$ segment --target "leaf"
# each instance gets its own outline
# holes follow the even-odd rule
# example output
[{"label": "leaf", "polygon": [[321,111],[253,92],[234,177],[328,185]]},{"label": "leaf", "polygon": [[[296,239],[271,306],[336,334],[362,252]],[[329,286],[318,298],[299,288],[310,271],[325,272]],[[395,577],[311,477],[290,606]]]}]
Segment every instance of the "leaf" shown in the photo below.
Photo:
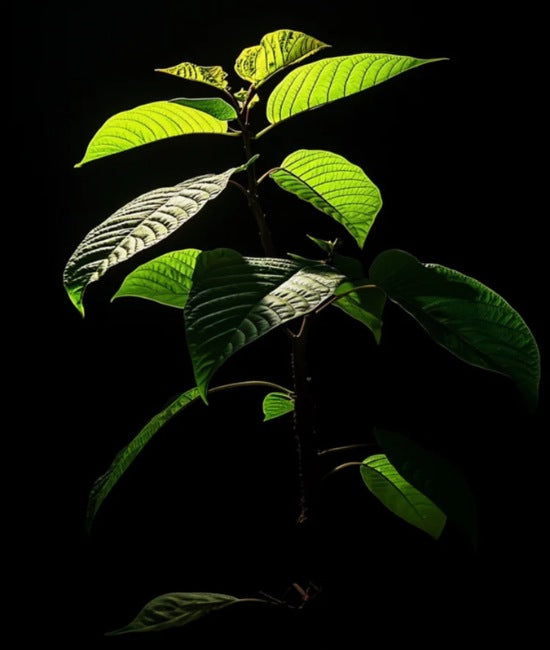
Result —
[{"label": "leaf", "polygon": [[363,247],[367,235],[382,205],[382,200],[379,189],[366,175],[361,168],[351,163],[341,156],[327,151],[302,149],[292,153],[281,163],[281,167],[269,175],[282,188],[309,202],[317,208],[344,226],[355,239],[360,247]]},{"label": "leaf", "polygon": [[467,363],[503,374],[515,382],[532,410],[536,407],[540,374],[540,357],[536,341],[521,316],[499,295],[478,281],[454,270],[434,264],[423,265],[409,253],[398,250],[389,250],[379,255],[374,261],[370,269],[370,279],[387,292],[388,297],[415,318],[436,342]]},{"label": "leaf", "polygon": [[475,549],[477,545],[477,518],[474,497],[464,477],[450,462],[431,451],[427,450],[408,438],[398,433],[381,430],[375,430],[375,437],[390,461],[404,478],[428,497],[445,512],[449,520],[453,522],[468,538]]},{"label": "leaf", "polygon": [[229,248],[203,252],[198,258],[193,278],[193,286],[184,310],[187,340],[197,382],[201,395],[205,401],[208,383],[218,368],[238,350],[286,322],[309,313],[331,296],[338,285],[344,278],[340,273],[325,264],[301,264],[291,260],[267,258],[246,258]]},{"label": "leaf", "polygon": [[219,120],[223,120],[228,121],[236,119],[238,116],[233,106],[221,98],[215,97],[211,97],[207,98],[176,98],[169,101],[172,103],[189,107],[206,113]]},{"label": "leaf", "polygon": [[122,297],[138,297],[154,301],[165,305],[183,309],[186,303],[192,284],[192,278],[197,258],[201,251],[197,249],[186,249],[170,252],[143,264],[127,275],[117,293],[113,296],[113,300]]},{"label": "leaf", "polygon": [[274,74],[290,65],[298,62],[322,49],[330,46],[316,39],[301,32],[287,29],[282,29],[267,34],[262,37],[259,45],[245,48],[238,57],[235,64],[235,70],[241,78],[252,83],[257,88]]},{"label": "leaf", "polygon": [[335,307],[339,308],[353,318],[366,325],[373,334],[377,344],[380,344],[382,323],[381,319],[386,299],[384,292],[380,289],[376,287],[362,288],[356,291],[352,290],[356,287],[363,287],[368,284],[367,280],[351,282],[343,282],[335,291],[335,295],[345,294],[333,303]]},{"label": "leaf", "polygon": [[129,110],[118,113],[108,119],[99,129],[90,142],[83,159],[74,166],[78,168],[91,161],[164,139],[183,135],[203,133],[218,134],[224,134],[228,131],[227,121],[217,119],[200,110],[169,101],[160,101],[139,106]]},{"label": "leaf", "polygon": [[117,454],[107,471],[95,481],[89,495],[86,517],[86,526],[88,531],[102,503],[128,468],[145,446],[167,421],[199,398],[199,392],[197,388],[193,388],[178,396],[174,401],[151,419],[130,443]]},{"label": "leaf", "polygon": [[115,636],[130,633],[159,631],[182,626],[197,620],[209,614],[240,602],[249,602],[253,600],[264,602],[259,599],[241,599],[225,594],[198,592],[179,593],[175,592],[162,595],[147,603],[132,622],[123,628],[110,632],[107,636]]},{"label": "leaf", "polygon": [[208,201],[217,197],[225,188],[231,176],[242,168],[234,168],[220,174],[208,174],[192,178],[171,187],[159,188],[139,196],[118,210],[106,220],[89,232],[70,258],[64,270],[63,279],[66,290],[75,307],[84,315],[83,295],[87,286],[101,277],[112,267],[127,260],[137,253],[160,242],[198,213]]},{"label": "leaf", "polygon": [[403,520],[427,533],[437,540],[440,536],[446,523],[446,516],[434,503],[404,479],[397,471],[384,454],[375,454],[364,460],[360,467],[361,476],[367,487],[375,497],[381,501],[388,509]]},{"label": "leaf", "polygon": [[267,394],[263,401],[262,407],[264,415],[264,422],[274,419],[291,412],[294,410],[294,399],[288,394],[280,392],[272,392]]},{"label": "leaf", "polygon": [[[240,90],[234,93],[234,98],[236,99],[241,110],[243,109],[248,96],[248,90],[241,88]],[[254,94],[252,98],[248,102],[247,107],[250,109],[254,107],[260,100],[258,94]]]},{"label": "leaf", "polygon": [[268,99],[266,110],[267,119],[272,124],[278,123],[296,114],[337,100],[367,89],[383,82],[406,71],[431,62],[441,61],[446,59],[421,59],[405,56],[386,54],[365,53],[328,58],[304,65],[290,72],[275,88]]},{"label": "leaf", "polygon": [[220,66],[201,66],[188,62],[184,62],[174,66],[162,69],[155,69],[156,72],[161,72],[189,80],[200,82],[223,90],[229,85],[226,80],[227,74]]},{"label": "leaf", "polygon": [[313,242],[329,255],[331,265],[338,269],[351,280],[364,278],[365,274],[362,263],[355,258],[339,254],[335,252],[340,242],[338,238],[333,242],[317,238],[310,235],[305,235]]}]

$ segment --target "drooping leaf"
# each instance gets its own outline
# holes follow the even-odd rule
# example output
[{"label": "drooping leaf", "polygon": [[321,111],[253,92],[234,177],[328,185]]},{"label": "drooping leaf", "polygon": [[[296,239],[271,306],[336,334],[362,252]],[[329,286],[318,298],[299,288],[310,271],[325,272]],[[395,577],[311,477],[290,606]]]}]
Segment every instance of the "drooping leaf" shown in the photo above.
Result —
[{"label": "drooping leaf", "polygon": [[200,82],[223,90],[229,85],[226,80],[227,74],[220,66],[201,66],[188,62],[184,62],[174,66],[162,69],[157,69],[154,71],[164,73],[179,77],[188,80]]},{"label": "drooping leaf", "polygon": [[90,142],[83,158],[75,167],[80,167],[91,161],[164,139],[183,135],[204,133],[215,134],[226,134],[228,127],[226,120],[220,120],[200,110],[169,101],[160,101],[139,106],[129,110],[121,112],[109,118],[99,129]]},{"label": "drooping leaf", "polygon": [[[376,343],[380,344],[382,323],[382,315],[386,299],[385,293],[380,289],[376,287],[363,288],[370,283],[366,280],[350,282],[348,281],[339,285],[335,292],[336,295],[343,294],[342,297],[334,302],[334,306],[339,308],[353,318],[359,321],[368,327],[374,336]],[[363,287],[359,289],[353,290],[357,287]]]},{"label": "drooping leaf", "polygon": [[199,398],[199,392],[197,388],[192,388],[179,396],[165,408],[151,419],[130,443],[117,454],[107,471],[95,481],[89,495],[86,517],[86,525],[89,530],[96,515],[102,503],[128,468],[145,446],[167,421]]},{"label": "drooping leaf", "polygon": [[275,73],[294,63],[298,62],[322,49],[330,46],[316,39],[301,32],[287,29],[282,29],[263,35],[259,45],[245,48],[238,57],[235,64],[235,70],[240,77],[258,87]]},{"label": "drooping leaf", "polygon": [[182,626],[197,620],[209,614],[240,602],[248,602],[252,601],[265,602],[258,599],[241,599],[225,594],[198,592],[176,593],[165,594],[154,599],[147,603],[134,620],[126,626],[122,628],[109,633],[108,636],[114,636],[131,633],[159,631]]},{"label": "drooping leaf", "polygon": [[264,415],[264,422],[274,419],[291,412],[294,410],[294,401],[291,395],[280,392],[272,392],[267,394],[263,401],[262,407]]},{"label": "drooping leaf", "polygon": [[272,124],[277,123],[297,114],[370,88],[406,71],[431,62],[441,61],[445,59],[418,59],[412,57],[388,54],[365,53],[328,58],[304,65],[290,72],[275,88],[268,99],[266,110],[267,119]]},{"label": "drooping leaf", "polygon": [[440,536],[446,523],[446,516],[432,501],[409,483],[400,475],[384,454],[375,454],[364,460],[360,467],[361,476],[367,487],[375,497],[381,501],[389,510],[402,519],[427,533],[437,540]]},{"label": "drooping leaf", "polygon": [[223,99],[216,97],[210,97],[206,98],[174,98],[169,102],[196,109],[206,113],[219,120],[231,121],[237,118],[237,113],[234,107]]},{"label": "drooping leaf", "polygon": [[344,226],[355,239],[360,247],[363,247],[367,235],[382,205],[382,200],[379,189],[366,175],[361,168],[351,163],[341,156],[328,151],[303,149],[291,153],[281,164],[280,168],[270,174],[271,178],[282,188],[309,202],[319,210],[325,213]]},{"label": "drooping leaf", "polygon": [[239,349],[286,322],[309,313],[329,297],[344,278],[339,272],[325,264],[304,264],[284,259],[262,258],[246,258],[229,248],[203,252],[198,258],[193,277],[193,285],[184,312],[188,345],[198,386],[204,400],[210,379],[218,368]]},{"label": "drooping leaf", "polygon": [[478,281],[459,272],[436,264],[423,264],[410,254],[399,250],[389,250],[379,255],[374,261],[370,269],[370,279],[385,291],[390,299],[395,302],[416,319],[434,340],[467,363],[503,374],[513,380],[532,409],[536,406],[540,373],[540,357],[536,341],[521,316],[499,295]]},{"label": "drooping leaf", "polygon": [[113,300],[122,297],[138,297],[154,301],[165,305],[183,309],[187,300],[192,284],[192,276],[194,271],[196,260],[201,251],[197,249],[186,249],[167,253],[142,265],[127,275],[117,293],[113,296]]},{"label": "drooping leaf", "polygon": [[375,430],[375,437],[390,461],[404,478],[434,502],[447,516],[468,538],[475,549],[477,545],[477,518],[474,498],[465,478],[450,462],[431,451],[427,450],[408,438],[398,433],[381,430]]},{"label": "drooping leaf", "polygon": [[89,284],[96,281],[112,267],[128,259],[137,253],[156,244],[168,236],[200,211],[208,201],[217,197],[225,188],[231,175],[242,168],[233,168],[221,174],[209,174],[192,178],[171,187],[159,188],[138,197],[121,208],[99,225],[89,232],[68,261],[63,276],[64,285],[71,300],[78,310],[84,315],[83,294]]}]

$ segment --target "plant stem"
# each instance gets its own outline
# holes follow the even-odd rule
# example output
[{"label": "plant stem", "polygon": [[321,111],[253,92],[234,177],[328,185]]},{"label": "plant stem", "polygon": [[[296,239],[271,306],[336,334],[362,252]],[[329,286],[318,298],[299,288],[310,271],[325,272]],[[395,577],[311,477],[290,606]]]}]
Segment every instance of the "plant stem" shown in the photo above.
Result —
[{"label": "plant stem", "polygon": [[[256,178],[255,163],[248,167],[247,171],[248,179],[248,203],[251,211],[256,221],[263,250],[265,255],[269,257],[276,257],[276,252],[263,210],[260,203],[257,190],[258,186]],[[249,126],[245,123],[242,135],[246,160],[249,160],[253,155],[251,142],[252,136]]]},{"label": "plant stem", "polygon": [[214,393],[235,388],[246,387],[264,387],[274,389],[280,392],[283,392],[291,395],[292,391],[287,388],[273,382],[261,380],[249,380],[247,381],[243,381],[230,383],[210,388],[207,393]]},{"label": "plant stem", "polygon": [[370,447],[375,446],[374,443],[359,443],[355,444],[351,444],[322,450],[318,452],[318,456],[323,456],[332,453],[336,453],[351,450]]},{"label": "plant stem", "polygon": [[292,366],[295,398],[294,405],[294,434],[296,446],[298,471],[299,507],[298,524],[303,524],[308,520],[311,507],[311,491],[315,480],[317,451],[315,444],[314,403],[307,368],[307,339],[310,321],[305,317],[299,332],[292,339]]}]

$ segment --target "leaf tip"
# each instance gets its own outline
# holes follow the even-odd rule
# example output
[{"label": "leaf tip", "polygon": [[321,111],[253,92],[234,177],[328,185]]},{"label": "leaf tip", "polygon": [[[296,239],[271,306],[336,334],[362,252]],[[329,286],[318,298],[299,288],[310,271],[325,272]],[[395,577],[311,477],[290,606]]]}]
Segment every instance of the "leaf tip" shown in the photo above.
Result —
[{"label": "leaf tip", "polygon": [[82,317],[83,319],[85,316],[85,311],[82,299],[83,291],[81,287],[78,287],[74,289],[67,285],[64,285],[69,298]]}]

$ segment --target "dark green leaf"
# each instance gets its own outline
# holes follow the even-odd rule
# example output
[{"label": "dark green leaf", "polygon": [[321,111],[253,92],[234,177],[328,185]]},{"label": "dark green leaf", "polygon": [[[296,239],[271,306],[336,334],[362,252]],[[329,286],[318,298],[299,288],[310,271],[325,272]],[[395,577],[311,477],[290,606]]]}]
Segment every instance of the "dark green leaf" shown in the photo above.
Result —
[{"label": "dark green leaf", "polygon": [[274,419],[291,412],[294,410],[294,400],[289,394],[278,392],[271,392],[264,398],[262,406],[264,415],[264,422]]},{"label": "dark green leaf", "polygon": [[368,489],[393,513],[407,522],[429,534],[436,539],[440,537],[446,522],[446,516],[434,503],[402,477],[384,454],[376,454],[365,459],[360,467],[361,475]]},{"label": "dark green leaf", "polygon": [[89,530],[93,520],[102,503],[130,465],[161,427],[175,415],[199,398],[199,392],[197,388],[193,388],[183,393],[164,409],[150,420],[131,442],[117,454],[106,473],[99,477],[95,482],[90,492],[86,516],[86,525]]},{"label": "dark green leaf", "polygon": [[382,205],[381,195],[377,187],[366,175],[361,168],[351,163],[342,156],[328,151],[303,149],[294,152],[287,156],[279,168],[270,174],[271,178],[282,188],[307,201],[345,227],[362,248],[370,229]]},{"label": "dark green leaf", "polygon": [[182,626],[197,620],[209,614],[240,602],[249,602],[255,600],[262,602],[258,599],[241,599],[225,594],[197,592],[179,593],[167,593],[148,602],[132,622],[123,628],[110,632],[107,636],[115,636],[130,633],[159,631]]},{"label": "dark green leaf", "polygon": [[390,461],[404,478],[428,497],[445,512],[449,520],[455,524],[469,539],[475,549],[477,545],[477,518],[474,498],[465,478],[454,466],[445,459],[432,452],[421,447],[413,441],[400,434],[382,430],[376,430],[375,435],[378,442]]},{"label": "dark green leaf", "polygon": [[197,261],[193,278],[193,286],[184,310],[188,345],[198,386],[205,400],[209,381],[217,369],[238,350],[286,322],[309,313],[331,296],[344,277],[334,269],[324,264],[301,264],[292,260],[265,258],[245,258],[235,251],[227,249],[202,252]]},{"label": "dark green leaf", "polygon": [[423,265],[409,253],[398,250],[390,250],[378,255],[370,269],[370,280],[385,290],[389,298],[398,304],[416,319],[435,341],[467,363],[503,374],[514,381],[532,409],[536,407],[540,374],[540,357],[535,339],[520,315],[499,295],[478,281],[454,270],[434,264]]},{"label": "dark green leaf", "polygon": [[[385,293],[380,289],[376,287],[364,287],[369,284],[369,280],[360,280],[353,282],[343,282],[335,291],[335,295],[345,294],[332,304],[341,309],[355,319],[367,326],[372,332],[377,343],[380,343],[382,323],[381,319],[385,304],[386,298]],[[363,287],[359,289],[353,290],[357,287]]]},{"label": "dark green leaf", "polygon": [[185,249],[168,253],[145,263],[137,268],[126,277],[117,293],[113,296],[113,300],[122,297],[138,297],[158,302],[165,305],[183,309],[186,303],[192,284],[192,276],[194,271],[196,260],[201,251],[197,249]]},{"label": "dark green leaf", "polygon": [[173,103],[199,110],[210,115],[219,120],[231,121],[237,118],[237,113],[234,108],[234,107],[224,100],[216,97],[212,97],[208,98],[177,98],[170,100]]}]

